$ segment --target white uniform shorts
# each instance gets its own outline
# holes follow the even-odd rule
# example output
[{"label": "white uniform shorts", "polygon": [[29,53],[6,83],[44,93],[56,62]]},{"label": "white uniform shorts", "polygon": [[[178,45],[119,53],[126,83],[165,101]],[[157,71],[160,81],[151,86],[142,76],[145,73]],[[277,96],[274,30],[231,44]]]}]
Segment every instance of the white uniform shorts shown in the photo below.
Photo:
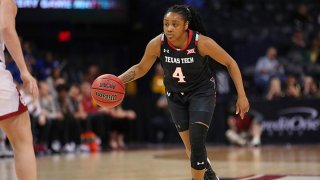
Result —
[{"label": "white uniform shorts", "polygon": [[7,119],[20,114],[26,111],[27,111],[27,107],[23,101],[21,96],[14,83],[13,78],[10,72],[9,71],[5,69],[5,65],[4,63],[0,61],[0,121],[3,120]]}]

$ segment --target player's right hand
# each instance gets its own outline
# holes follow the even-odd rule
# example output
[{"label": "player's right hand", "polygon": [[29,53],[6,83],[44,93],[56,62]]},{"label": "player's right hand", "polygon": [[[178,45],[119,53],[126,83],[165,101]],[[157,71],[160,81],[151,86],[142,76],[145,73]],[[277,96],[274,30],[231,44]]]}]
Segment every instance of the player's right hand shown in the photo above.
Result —
[{"label": "player's right hand", "polygon": [[239,114],[242,120],[243,118],[246,112],[247,113],[249,110],[250,106],[247,98],[245,97],[238,97],[236,105],[236,114]]},{"label": "player's right hand", "polygon": [[22,72],[21,74],[21,78],[23,82],[23,86],[27,93],[33,94],[32,95],[34,99],[37,99],[39,95],[38,85],[37,87],[37,82],[33,76],[32,78],[32,75],[28,72]]}]

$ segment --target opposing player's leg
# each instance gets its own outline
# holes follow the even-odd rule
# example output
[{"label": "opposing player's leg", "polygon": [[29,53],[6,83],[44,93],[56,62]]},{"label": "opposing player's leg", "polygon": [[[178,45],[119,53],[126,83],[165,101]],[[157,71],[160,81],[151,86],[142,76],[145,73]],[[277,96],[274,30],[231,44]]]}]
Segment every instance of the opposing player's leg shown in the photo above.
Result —
[{"label": "opposing player's leg", "polygon": [[28,112],[25,112],[20,114],[4,120],[0,121],[0,126],[4,131],[9,139],[14,151],[14,156],[16,171],[19,180],[36,180],[36,161],[33,147],[33,143],[31,129],[30,120]]}]

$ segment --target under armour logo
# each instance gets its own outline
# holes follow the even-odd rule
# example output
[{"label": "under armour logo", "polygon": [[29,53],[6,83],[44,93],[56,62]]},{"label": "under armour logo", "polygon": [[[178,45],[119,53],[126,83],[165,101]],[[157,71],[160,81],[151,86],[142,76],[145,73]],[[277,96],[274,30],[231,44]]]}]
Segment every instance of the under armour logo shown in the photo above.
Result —
[{"label": "under armour logo", "polygon": [[187,51],[187,55],[191,54],[196,53],[195,50],[195,48],[193,48],[188,50]]},{"label": "under armour logo", "polygon": [[204,165],[204,162],[199,163],[201,162],[197,162],[197,165]]},{"label": "under armour logo", "polygon": [[210,79],[211,82],[215,83],[215,79],[216,78],[212,77]]},{"label": "under armour logo", "polygon": [[163,53],[164,52],[165,53],[169,53],[169,49],[164,49]]},{"label": "under armour logo", "polygon": [[167,96],[170,96],[172,94],[170,92],[166,92]]}]

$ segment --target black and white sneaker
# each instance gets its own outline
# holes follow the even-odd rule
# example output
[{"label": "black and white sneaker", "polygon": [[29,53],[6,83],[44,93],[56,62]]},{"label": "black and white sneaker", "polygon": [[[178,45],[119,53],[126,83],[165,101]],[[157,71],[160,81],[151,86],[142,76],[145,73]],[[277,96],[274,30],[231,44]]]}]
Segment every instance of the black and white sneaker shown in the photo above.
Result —
[{"label": "black and white sneaker", "polygon": [[219,179],[214,171],[212,167],[209,159],[207,159],[206,171],[205,172],[204,176],[204,180],[219,180]]}]

